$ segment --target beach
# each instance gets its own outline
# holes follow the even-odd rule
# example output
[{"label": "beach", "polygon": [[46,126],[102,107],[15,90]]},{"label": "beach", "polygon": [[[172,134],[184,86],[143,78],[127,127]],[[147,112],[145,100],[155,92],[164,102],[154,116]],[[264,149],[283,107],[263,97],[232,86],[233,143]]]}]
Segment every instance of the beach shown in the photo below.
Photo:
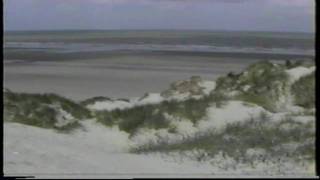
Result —
[{"label": "beach", "polygon": [[190,78],[192,76],[199,76],[204,79],[213,80],[218,76],[232,71],[238,72],[258,59],[240,61],[234,58],[195,57],[185,56],[136,55],[125,55],[121,56],[117,56],[101,59],[87,59],[64,61],[41,61],[25,62],[6,61],[4,71],[4,86],[14,91],[20,92],[39,93],[57,93],[76,100],[81,100],[95,96],[105,96],[115,98],[120,98],[139,97],[148,92],[159,92],[168,88],[171,82]]},{"label": "beach", "polygon": [[266,0],[260,1],[238,0],[93,0],[8,0],[3,3],[3,100],[3,176],[7,179],[21,178],[52,179],[188,178],[319,178],[316,169],[316,69],[316,53],[315,2],[308,0]]},{"label": "beach", "polygon": [[314,40],[312,34],[290,33],[179,31],[52,31],[48,32],[7,32],[4,51],[4,170],[7,175],[19,175],[49,178],[63,177],[67,178],[144,177],[274,177],[314,177],[314,95]]}]

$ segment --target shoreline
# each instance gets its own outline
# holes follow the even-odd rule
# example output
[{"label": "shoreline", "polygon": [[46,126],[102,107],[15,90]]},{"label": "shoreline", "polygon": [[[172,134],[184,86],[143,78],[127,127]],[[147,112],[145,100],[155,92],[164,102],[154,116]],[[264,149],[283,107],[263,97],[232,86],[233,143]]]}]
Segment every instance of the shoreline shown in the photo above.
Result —
[{"label": "shoreline", "polygon": [[131,55],[136,56],[161,56],[165,57],[172,56],[178,56],[201,57],[224,58],[252,59],[261,59],[265,60],[274,59],[289,59],[293,60],[306,59],[314,59],[316,55],[308,54],[299,54],[263,53],[241,52],[201,52],[179,51],[168,51],[164,50],[150,51],[137,51],[139,50],[123,51],[119,50],[110,52],[97,51],[81,52],[72,52],[64,53],[54,52],[36,51],[21,49],[17,48],[9,49],[4,48],[4,59],[8,60],[17,59],[24,59],[30,61],[56,61],[57,59],[62,60],[72,60],[87,59],[106,58],[110,58],[122,56],[127,56]]},{"label": "shoreline", "polygon": [[[58,93],[74,100],[83,100],[95,96],[105,96],[113,98],[125,98],[140,97],[147,92],[159,92],[169,87],[170,83],[184,79],[188,79],[192,76],[199,76],[206,80],[213,80],[219,76],[232,72],[236,73],[239,72],[249,65],[264,60],[259,58],[253,59],[243,59],[236,57],[231,58],[204,56],[174,55],[143,54],[118,54],[113,56],[109,56],[105,58],[81,59],[65,60],[55,61],[39,60],[30,61],[25,59],[21,60],[4,60],[4,87],[11,89],[18,92],[39,93]],[[276,58],[274,62],[280,62],[284,63],[286,59]]]},{"label": "shoreline", "polygon": [[170,83],[184,79],[188,79],[192,76],[198,76],[208,80],[212,80],[221,75],[231,72],[239,72],[250,64],[260,61],[262,59],[256,59],[240,60],[236,58],[203,57],[185,56],[166,56],[151,54],[153,55],[123,55],[111,56],[107,58],[83,59],[60,61],[33,61],[23,60],[23,62],[19,61],[6,60],[4,64],[4,86],[18,92],[41,93],[57,93],[75,100],[83,100],[95,96],[107,96],[113,98],[123,98],[140,97],[147,92],[159,92],[169,87]]}]

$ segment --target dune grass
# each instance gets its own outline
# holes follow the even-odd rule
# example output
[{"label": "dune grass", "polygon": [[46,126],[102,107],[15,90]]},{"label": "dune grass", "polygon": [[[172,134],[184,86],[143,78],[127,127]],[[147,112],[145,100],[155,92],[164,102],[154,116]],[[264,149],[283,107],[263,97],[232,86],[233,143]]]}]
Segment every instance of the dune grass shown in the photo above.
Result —
[{"label": "dune grass", "polygon": [[315,95],[316,97],[315,88],[315,72],[312,73],[306,76],[304,76],[297,80],[291,87],[291,91],[294,96],[295,102],[295,104],[301,106],[305,108],[314,108],[315,106]]},{"label": "dune grass", "polygon": [[277,110],[277,109],[274,103],[276,102],[272,99],[266,96],[263,96],[254,94],[246,93],[242,93],[244,94],[240,94],[235,97],[236,100],[240,100],[240,101],[252,103],[258,105],[271,112],[276,112]]},{"label": "dune grass", "polygon": [[305,65],[305,62],[301,60],[294,61],[286,60],[285,65],[288,69],[289,69]]},{"label": "dune grass", "polygon": [[[67,127],[56,127],[55,125],[59,107],[63,110],[71,114],[75,119],[79,120],[87,118],[96,117],[98,121],[108,126],[118,125],[120,129],[132,134],[139,128],[144,127],[154,129],[169,128],[170,123],[164,114],[166,113],[172,116],[191,121],[191,122],[195,123],[203,117],[205,116],[207,107],[209,107],[210,103],[215,103],[220,107],[226,99],[223,95],[213,93],[208,96],[198,99],[190,99],[182,101],[165,101],[158,104],[149,104],[122,110],[118,109],[111,111],[96,111],[92,113],[84,107],[84,104],[89,104],[98,100],[106,100],[106,97],[97,97],[89,99],[78,104],[68,99],[59,96],[55,94],[41,94],[15,93],[7,90],[4,94],[4,103],[5,119],[6,121],[17,122],[40,127],[46,128],[67,129]],[[69,128],[77,127],[77,121],[74,121],[74,126],[68,125]]]},{"label": "dune grass", "polygon": [[177,101],[173,100],[169,101],[164,101],[158,104],[150,104],[138,106],[132,108],[126,109],[121,110],[117,109],[110,111],[96,111],[95,115],[98,121],[107,126],[118,125],[120,129],[132,134],[139,128],[144,127],[153,129],[170,128],[170,123],[164,114],[168,114],[174,117],[190,121],[195,124],[195,123],[203,118],[206,114],[206,109],[211,105],[209,104],[215,103],[222,107],[223,102],[227,100],[225,96],[215,93],[208,95],[199,99],[189,99],[182,101]]},{"label": "dune grass", "polygon": [[[260,119],[251,119],[247,121],[227,125],[223,131],[217,131],[213,130],[205,132],[199,133],[191,137],[186,138],[180,142],[171,144],[166,141],[160,141],[156,143],[152,142],[148,143],[132,148],[130,152],[137,153],[162,152],[162,153],[192,151],[196,150],[204,152],[207,157],[213,157],[221,152],[226,155],[235,159],[236,160],[247,161],[251,160],[246,156],[249,149],[261,149],[265,152],[261,158],[276,157],[286,156],[297,160],[302,157],[307,160],[314,160],[315,156],[315,146],[314,142],[315,132],[312,127],[314,125],[310,123],[305,124],[294,121],[289,118],[277,123],[271,125],[269,121],[264,121],[262,116]],[[297,145],[297,147],[288,149],[287,144],[292,144]]]},{"label": "dune grass", "polygon": [[[13,122],[17,122],[29,125],[45,128],[52,128],[65,131],[73,129],[80,126],[78,120],[91,117],[90,111],[78,104],[68,99],[62,97],[55,94],[37,94],[21,93],[17,93],[9,91],[5,91],[3,95],[4,95],[4,121]],[[72,115],[75,120],[65,126],[59,127],[55,125],[57,121],[57,117],[60,112],[60,109]]]},{"label": "dune grass", "polygon": [[252,65],[247,68],[243,73],[237,74],[230,73],[226,76],[221,77],[217,79],[216,83],[216,87],[215,91],[218,91],[227,93],[234,92],[238,92],[232,98],[239,100],[256,104],[263,107],[268,110],[272,112],[277,111],[277,105],[275,104],[281,96],[286,95],[286,91],[288,76],[284,71],[286,67],[280,64],[273,64],[269,62],[261,62]]}]

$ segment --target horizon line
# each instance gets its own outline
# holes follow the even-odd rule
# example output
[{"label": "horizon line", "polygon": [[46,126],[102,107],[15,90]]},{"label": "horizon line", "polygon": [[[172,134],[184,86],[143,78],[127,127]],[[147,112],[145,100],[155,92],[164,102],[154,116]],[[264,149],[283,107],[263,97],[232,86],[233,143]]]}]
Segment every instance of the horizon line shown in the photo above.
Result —
[{"label": "horizon line", "polygon": [[153,28],[147,29],[149,28],[143,29],[118,29],[114,28],[116,29],[18,29],[9,29],[5,30],[4,28],[3,32],[35,32],[62,31],[202,31],[221,32],[262,32],[281,33],[304,33],[315,34],[315,31],[287,31],[267,30],[235,30],[215,29],[178,29],[158,28]]}]

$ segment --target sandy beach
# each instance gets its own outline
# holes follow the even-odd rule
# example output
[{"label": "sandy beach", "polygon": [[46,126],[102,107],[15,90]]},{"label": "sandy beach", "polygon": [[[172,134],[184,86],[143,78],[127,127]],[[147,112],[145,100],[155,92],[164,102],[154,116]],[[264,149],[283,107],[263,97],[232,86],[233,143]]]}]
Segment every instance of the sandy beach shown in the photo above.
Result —
[{"label": "sandy beach", "polygon": [[193,76],[200,76],[204,79],[213,80],[217,77],[232,71],[237,73],[250,64],[260,60],[254,59],[245,60],[241,59],[224,57],[218,58],[207,56],[198,56],[200,57],[177,55],[173,56],[153,55],[148,55],[119,55],[96,59],[85,59],[58,61],[21,61],[7,60],[4,64],[4,86],[14,91],[20,92],[43,93],[57,93],[76,100],[81,100],[95,96],[106,96],[114,98],[126,98],[140,96],[147,92],[159,92],[169,87],[170,83],[179,80],[187,79]]}]

